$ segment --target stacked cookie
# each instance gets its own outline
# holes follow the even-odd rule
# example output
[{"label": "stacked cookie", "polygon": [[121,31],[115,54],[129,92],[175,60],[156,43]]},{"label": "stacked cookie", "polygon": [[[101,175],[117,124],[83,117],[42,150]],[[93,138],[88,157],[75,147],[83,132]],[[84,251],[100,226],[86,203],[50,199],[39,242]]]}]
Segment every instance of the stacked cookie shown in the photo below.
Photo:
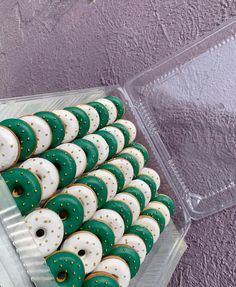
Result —
[{"label": "stacked cookie", "polygon": [[[148,152],[144,146],[134,142],[137,133],[135,125],[131,122],[122,118],[124,111],[124,106],[121,100],[113,96],[109,96],[89,103],[59,110],[39,112],[31,116],[25,116],[20,119],[9,119],[0,123],[0,139],[3,144],[0,148],[0,170],[2,175],[26,221],[36,243],[43,256],[47,257],[47,262],[58,284],[62,286],[122,286],[128,286],[130,279],[136,275],[142,262],[167,225],[174,210],[173,200],[164,195],[156,195],[160,185],[160,179],[157,173],[152,169],[145,167],[148,160]],[[11,155],[6,161],[5,157],[7,153]],[[9,169],[19,162],[16,167]]]}]

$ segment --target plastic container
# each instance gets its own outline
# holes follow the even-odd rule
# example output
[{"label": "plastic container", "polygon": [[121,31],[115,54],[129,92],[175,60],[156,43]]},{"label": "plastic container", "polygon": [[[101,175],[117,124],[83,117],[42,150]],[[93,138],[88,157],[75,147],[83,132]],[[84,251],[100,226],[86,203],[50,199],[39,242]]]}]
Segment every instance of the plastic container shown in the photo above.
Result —
[{"label": "plastic container", "polygon": [[[37,112],[41,110],[52,110],[87,102],[111,94],[121,97],[126,104],[126,112],[125,117],[135,122],[138,129],[138,141],[146,145],[150,153],[150,166],[154,168],[159,172],[162,179],[161,188],[175,200],[176,208],[173,220],[162,235],[150,254],[146,259],[137,277],[133,279],[130,286],[142,287],[161,286],[166,286],[175,268],[186,248],[184,238],[190,226],[192,219],[198,220],[236,204],[236,189],[235,185],[236,173],[236,131],[234,122],[236,117],[236,66],[234,61],[236,57],[236,22],[231,22],[194,44],[186,48],[174,57],[168,59],[130,80],[122,87],[109,87],[33,96],[0,100],[0,120],[10,117],[16,117]],[[38,286],[51,286],[55,285],[45,264],[40,256],[36,256],[35,261],[38,268],[34,268],[30,265],[32,253],[26,245],[20,246],[19,239],[29,235],[27,231],[17,225],[23,221],[3,181],[2,180],[0,190],[1,196],[0,213],[2,224],[0,231],[0,250],[6,248],[12,255],[2,252],[0,260],[0,269],[5,275],[5,282],[9,281],[12,285],[7,283],[0,285],[4,287],[13,286],[33,286],[29,278]],[[15,261],[15,268],[21,271],[23,284],[19,284],[19,274],[12,272],[12,265],[9,260]],[[10,243],[11,239],[16,247],[18,255]]]}]

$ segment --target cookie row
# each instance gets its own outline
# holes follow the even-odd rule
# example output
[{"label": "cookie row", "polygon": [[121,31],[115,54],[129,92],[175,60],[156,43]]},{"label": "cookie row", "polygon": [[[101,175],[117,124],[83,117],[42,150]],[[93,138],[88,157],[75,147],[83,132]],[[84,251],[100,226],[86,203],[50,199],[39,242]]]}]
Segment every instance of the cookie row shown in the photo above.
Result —
[{"label": "cookie row", "polygon": [[51,112],[47,111],[38,112],[33,115],[22,116],[19,120],[14,118],[3,120],[0,124],[0,172],[13,166],[19,161],[23,161],[32,156],[38,155],[50,148],[54,148],[62,143],[67,143],[72,141],[77,138],[81,138],[88,134],[92,133],[99,129],[103,128],[107,125],[113,124],[117,120],[118,120],[117,124],[119,125],[119,119],[123,116],[124,110],[124,104],[117,98],[112,96],[108,96],[105,98],[96,100],[96,101],[74,107],[69,107],[62,110],[55,110]]}]

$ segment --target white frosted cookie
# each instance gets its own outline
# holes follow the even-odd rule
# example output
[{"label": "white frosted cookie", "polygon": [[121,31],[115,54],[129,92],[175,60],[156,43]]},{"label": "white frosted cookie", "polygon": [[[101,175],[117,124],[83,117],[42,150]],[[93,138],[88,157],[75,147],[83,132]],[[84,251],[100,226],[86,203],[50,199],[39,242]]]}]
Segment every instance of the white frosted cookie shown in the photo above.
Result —
[{"label": "white frosted cookie", "polygon": [[97,267],[100,262],[102,258],[102,246],[100,241],[98,237],[92,233],[88,231],[80,231],[75,233],[74,233],[67,238],[62,245],[60,249],[62,250],[71,252],[79,256],[83,263],[85,269],[85,273],[87,274],[91,272]]},{"label": "white frosted cookie", "polygon": [[37,140],[37,145],[33,155],[37,155],[42,153],[48,149],[50,147],[52,139],[52,132],[50,127],[46,121],[39,117],[34,115],[28,115],[21,117],[21,121],[22,120],[29,124],[33,130],[36,136]]},{"label": "white frosted cookie", "polygon": [[94,132],[98,129],[100,122],[100,118],[98,113],[95,108],[86,104],[81,104],[83,105],[77,105],[77,107],[81,109],[86,113],[89,118],[90,122],[90,127],[88,132],[89,134]]},{"label": "white frosted cookie", "polygon": [[116,138],[117,144],[117,153],[119,153],[123,150],[125,143],[125,139],[123,134],[118,128],[110,126],[107,126],[100,130],[104,130],[110,133]]},{"label": "white frosted cookie", "polygon": [[1,126],[0,127],[0,171],[2,171],[11,167],[18,161],[20,154],[20,144],[18,139],[14,133],[9,129],[5,127]]},{"label": "white frosted cookie", "polygon": [[142,170],[145,164],[145,160],[143,154],[137,149],[133,147],[128,147],[124,149],[121,153],[126,153],[131,155],[135,157],[138,162],[139,166],[139,170]]},{"label": "white frosted cookie", "polygon": [[158,224],[155,219],[151,218],[153,217],[143,215],[142,217],[141,215],[135,223],[135,225],[139,225],[147,228],[150,232],[152,235],[154,243],[155,242],[157,241],[160,235],[160,228]]},{"label": "white frosted cookie", "polygon": [[65,151],[69,153],[74,160],[76,164],[76,175],[74,176],[78,177],[81,175],[82,175],[86,168],[87,164],[87,158],[85,153],[82,148],[75,144],[71,143],[65,143],[58,146],[57,149],[60,149]]},{"label": "white frosted cookie", "polygon": [[143,194],[145,198],[145,206],[150,202],[152,194],[151,195],[151,190],[148,184],[144,182],[145,181],[138,179],[134,179],[136,180],[132,180],[127,186],[128,187],[134,187],[139,189]]},{"label": "white frosted cookie", "polygon": [[160,177],[156,171],[154,169],[145,167],[140,171],[139,175],[146,175],[152,178],[156,184],[157,188],[157,190],[159,189],[160,185]]},{"label": "white frosted cookie", "polygon": [[50,254],[56,250],[60,245],[63,239],[64,233],[64,227],[61,218],[53,211],[49,209],[42,208],[35,210],[26,216],[25,221],[33,238],[37,245],[40,251],[44,257]]},{"label": "white frosted cookie", "polygon": [[117,110],[115,105],[114,104],[114,103],[107,99],[103,98],[99,99],[95,101],[98,102],[102,104],[106,107],[107,111],[108,111],[109,117],[107,124],[108,125],[112,124],[113,123],[114,123],[117,118]]},{"label": "white frosted cookie", "polygon": [[20,167],[28,170],[32,172],[37,175],[40,180],[42,188],[42,200],[48,199],[50,197],[55,193],[58,187],[59,183],[59,174],[57,168],[49,161],[45,159],[41,158],[30,158],[21,164]]},{"label": "white frosted cookie", "polygon": [[161,212],[165,219],[165,226],[167,226],[170,220],[170,213],[168,208],[163,203],[155,201],[153,201],[149,203],[146,207],[147,209],[150,208],[155,209]]},{"label": "white frosted cookie", "polygon": [[60,118],[65,128],[65,135],[63,140],[62,143],[67,143],[73,141],[77,136],[79,132],[79,124],[77,119],[74,114],[66,110],[53,110],[55,111],[51,111],[55,114]]},{"label": "white frosted cookie", "polygon": [[120,119],[115,122],[118,123],[119,123],[126,127],[129,133],[130,140],[129,138],[129,144],[133,142],[135,139],[137,134],[137,130],[135,126],[131,121],[123,119]]},{"label": "white frosted cookie", "polygon": [[123,174],[125,179],[125,183],[124,186],[131,182],[134,176],[134,171],[132,166],[128,160],[121,158],[115,158],[111,160],[107,163],[114,165],[118,168],[120,169],[120,170]]},{"label": "white frosted cookie", "polygon": [[77,198],[79,199],[82,204],[84,211],[84,218],[83,220],[84,222],[90,219],[94,215],[96,211],[98,206],[97,201],[97,197],[95,193],[89,186],[82,184],[77,183],[69,186],[62,190],[64,191],[61,192],[67,193],[73,195]]}]

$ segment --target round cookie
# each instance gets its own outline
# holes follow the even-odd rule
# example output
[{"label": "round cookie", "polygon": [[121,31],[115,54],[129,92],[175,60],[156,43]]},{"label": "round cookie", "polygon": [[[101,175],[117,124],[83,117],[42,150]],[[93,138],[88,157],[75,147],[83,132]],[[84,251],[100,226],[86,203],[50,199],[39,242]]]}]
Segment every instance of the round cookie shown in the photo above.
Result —
[{"label": "round cookie", "polygon": [[129,143],[130,139],[129,133],[127,128],[123,125],[119,123],[115,123],[110,126],[113,127],[114,127],[120,130],[122,133],[124,137],[124,147],[127,147]]},{"label": "round cookie", "polygon": [[79,132],[77,136],[79,138],[81,138],[87,134],[89,130],[90,126],[90,120],[86,112],[78,107],[68,107],[64,109],[72,113],[76,117],[79,124]]},{"label": "round cookie", "polygon": [[129,161],[133,168],[134,173],[134,177],[136,177],[138,175],[139,171],[139,164],[135,157],[130,154],[126,153],[128,154],[124,153],[121,153],[119,154],[115,157],[120,158],[121,158],[125,159]]},{"label": "round cookie", "polygon": [[107,163],[114,165],[115,166],[122,172],[125,179],[124,186],[125,186],[130,182],[131,182],[134,176],[134,171],[132,166],[129,161],[123,158],[115,158],[111,160]]},{"label": "round cookie", "polygon": [[26,159],[28,158],[33,154],[35,150],[37,145],[37,141],[36,136],[32,128],[25,122],[23,120],[17,119],[11,118],[13,119],[7,119],[2,121],[0,124],[10,129],[17,137],[19,141],[21,149],[20,148],[20,152],[19,161],[27,160]]},{"label": "round cookie", "polygon": [[105,162],[108,157],[109,153],[109,147],[107,143],[103,137],[97,134],[91,134],[86,136],[85,135],[84,139],[89,141],[93,143],[96,147],[98,151],[98,159],[97,164],[99,165]]},{"label": "round cookie", "polygon": [[127,193],[133,195],[138,201],[140,206],[140,210],[143,210],[145,206],[145,197],[143,193],[138,188],[132,187],[128,187],[122,190],[124,191],[121,193]]},{"label": "round cookie", "polygon": [[110,101],[116,106],[117,112],[117,119],[123,118],[122,117],[125,111],[125,108],[123,103],[118,97],[112,96],[108,96],[104,98]]},{"label": "round cookie", "polygon": [[43,200],[47,199],[55,193],[58,187],[59,183],[59,175],[58,171],[54,165],[49,161],[45,159],[41,158],[31,158],[23,162],[20,166],[21,168],[26,169],[34,173],[35,174],[39,177],[42,188],[42,192],[41,199]]},{"label": "round cookie", "polygon": [[126,127],[129,133],[129,144],[131,144],[135,139],[137,134],[137,130],[135,126],[131,121],[123,119],[120,119],[115,122],[116,123],[117,123],[121,124]]},{"label": "round cookie", "polygon": [[98,112],[100,121],[99,124],[98,128],[100,129],[106,126],[108,122],[109,118],[109,116],[108,111],[104,105],[98,102],[89,102],[88,105],[91,106]]},{"label": "round cookie", "polygon": [[149,176],[155,181],[157,189],[156,188],[156,192],[159,188],[160,186],[160,177],[156,171],[151,168],[144,167],[140,172],[139,175],[145,175]]},{"label": "round cookie", "polygon": [[116,243],[120,240],[124,233],[125,229],[125,225],[123,219],[118,212],[115,211],[110,209],[106,209],[102,208],[104,209],[97,210],[93,217],[93,219],[98,220],[100,220],[108,224],[112,229],[115,236],[115,243]]},{"label": "round cookie", "polygon": [[143,240],[138,236],[134,234],[125,234],[121,239],[118,244],[127,245],[135,250],[138,254],[140,258],[140,263],[144,263],[143,262],[145,258],[147,253],[146,246]]},{"label": "round cookie", "polygon": [[118,213],[119,213],[123,220],[125,225],[125,231],[127,231],[130,227],[132,223],[132,220],[133,218],[131,209],[130,209],[128,204],[124,202],[116,200],[111,200],[107,202],[104,207],[106,209],[110,209],[115,211]]},{"label": "round cookie", "polygon": [[117,148],[116,153],[120,153],[123,149],[125,144],[125,138],[123,134],[120,130],[120,129],[117,128],[113,126],[106,126],[108,127],[104,127],[101,131],[105,131],[108,132],[114,136],[117,142]]},{"label": "round cookie", "polygon": [[111,227],[107,224],[101,221],[97,220],[90,220],[83,224],[83,225],[80,229],[82,230],[89,231],[96,235],[99,239],[102,245],[103,252],[103,256],[105,256],[109,254],[115,242],[115,236]]},{"label": "round cookie", "polygon": [[156,195],[156,193],[157,187],[155,182],[150,176],[144,175],[140,175],[135,178],[143,181],[149,186],[151,191],[152,197],[153,199]]},{"label": "round cookie", "polygon": [[104,164],[100,166],[99,165],[99,169],[106,170],[112,173],[116,178],[118,186],[117,188],[117,192],[123,191],[122,190],[124,186],[125,179],[123,174],[120,170],[120,169],[116,167],[117,166],[110,164],[106,163]]},{"label": "round cookie", "polygon": [[19,158],[20,154],[20,144],[18,139],[16,135],[9,129],[5,127],[1,126],[0,127],[0,171],[1,171],[5,170],[15,165]]},{"label": "round cookie", "polygon": [[90,125],[89,124],[89,129],[87,133],[90,134],[94,132],[98,129],[100,122],[100,120],[98,112],[92,106],[85,104],[81,104],[83,105],[77,105],[77,107],[84,111],[87,115],[89,119]]},{"label": "round cookie", "polygon": [[132,216],[131,221],[132,223],[137,220],[141,211],[139,202],[138,201],[135,196],[134,196],[131,194],[123,192],[121,192],[114,197],[114,201],[121,202],[125,203],[129,208],[131,211]]},{"label": "round cookie", "polygon": [[50,254],[56,250],[60,245],[63,239],[64,231],[62,220],[60,218],[54,211],[42,208],[35,210],[26,216],[25,221],[33,238],[39,249],[42,255],[42,256],[46,256]]},{"label": "round cookie", "polygon": [[153,197],[152,201],[157,201],[162,203],[169,209],[170,215],[171,216],[173,215],[175,207],[173,200],[168,196],[164,194],[159,194],[154,197]]},{"label": "round cookie", "polygon": [[147,184],[143,181],[139,179],[134,179],[134,180],[130,182],[127,186],[128,187],[133,187],[140,190],[143,194],[145,198],[145,206],[150,202],[152,194],[151,195],[151,190],[148,184]]},{"label": "round cookie", "polygon": [[108,256],[104,258],[103,259],[94,271],[107,272],[115,276],[116,277],[120,287],[128,287],[131,277],[131,276],[128,264],[124,260],[117,256]]},{"label": "round cookie", "polygon": [[160,235],[160,228],[157,222],[152,217],[144,215],[143,215],[138,218],[138,219],[135,223],[135,225],[137,225],[145,227],[149,230],[153,237],[154,244],[157,241]]},{"label": "round cookie", "polygon": [[53,110],[52,113],[59,117],[61,120],[65,128],[65,135],[62,141],[62,143],[67,143],[73,141],[77,136],[79,132],[79,124],[77,119],[74,115],[74,114],[69,111],[65,110]]},{"label": "round cookie", "polygon": [[145,146],[139,143],[131,143],[128,147],[137,149],[138,150],[141,152],[144,158],[144,164],[147,164],[149,157],[148,151],[147,150]]},{"label": "round cookie", "polygon": [[84,266],[85,270],[85,274],[87,274],[91,272],[97,267],[100,262],[102,258],[102,246],[100,241],[98,237],[92,233],[88,231],[79,231],[75,233],[74,233],[67,238],[62,245],[60,249],[63,250],[71,252],[79,256]]},{"label": "round cookie", "polygon": [[137,252],[132,248],[127,245],[115,245],[112,250],[110,254],[111,255],[117,256],[123,258],[121,259],[125,260],[129,267],[131,275],[131,278],[135,277],[140,267],[140,258]]},{"label": "round cookie", "polygon": [[117,152],[118,145],[117,142],[116,138],[110,133],[104,130],[100,130],[94,133],[95,134],[100,135],[106,142],[109,148],[108,159],[112,158]]},{"label": "round cookie", "polygon": [[62,150],[57,149],[53,149],[47,151],[41,155],[41,157],[51,162],[57,169],[59,173],[59,188],[63,188],[68,185],[71,184],[75,177],[76,171],[76,164],[74,160],[69,153],[66,152]]},{"label": "round cookie", "polygon": [[142,239],[146,247],[146,253],[148,254],[151,250],[154,243],[152,234],[151,233],[146,227],[138,225],[134,225],[128,230],[128,234],[131,234],[136,235]]},{"label": "round cookie", "polygon": [[47,122],[51,129],[52,133],[52,139],[51,143],[50,148],[53,148],[57,146],[61,143],[64,138],[65,134],[65,129],[63,124],[60,118],[51,112],[47,111],[43,111],[35,113],[36,116],[40,117]]},{"label": "round cookie", "polygon": [[148,209],[150,208],[155,209],[161,212],[165,219],[165,226],[167,226],[170,220],[170,214],[169,210],[166,206],[166,205],[160,202],[155,201],[151,201],[146,207]]},{"label": "round cookie", "polygon": [[57,149],[63,150],[69,154],[70,154],[73,159],[74,159],[76,166],[76,172],[75,177],[80,177],[78,176],[82,175],[86,168],[87,164],[87,160],[86,155],[82,148],[81,149],[78,145],[71,143],[65,143],[63,144],[58,146]]},{"label": "round cookie", "polygon": [[22,215],[25,215],[32,211],[34,208],[38,206],[41,200],[42,189],[41,188],[40,181],[37,176],[36,176],[31,172],[27,170],[20,168],[14,168],[4,172],[3,171],[1,175],[5,181],[5,182],[15,201]]},{"label": "round cookie", "polygon": [[42,153],[47,150],[50,146],[52,141],[52,132],[50,127],[46,121],[39,117],[34,115],[27,115],[29,116],[25,116],[21,117],[21,120],[25,121],[26,123],[30,125],[30,126],[33,130],[36,136],[37,140],[37,144],[36,148],[33,153],[33,155],[37,155]]},{"label": "round cookie", "polygon": [[110,287],[119,287],[116,277],[115,277],[109,273],[105,272],[93,272],[93,273],[86,277],[84,282],[83,287],[105,287],[103,286]]},{"label": "round cookie", "polygon": [[136,158],[136,159],[138,162],[139,168],[139,172],[143,169],[145,161],[144,162],[144,157],[142,153],[137,149],[132,147],[126,147],[121,153],[121,154],[126,153],[124,154],[129,154]]},{"label": "round cookie", "polygon": [[112,173],[106,170],[101,169],[97,169],[97,170],[91,172],[87,175],[90,175],[98,178],[104,182],[107,188],[107,197],[106,201],[110,200],[116,195],[118,188],[118,186],[116,178]]},{"label": "round cookie", "polygon": [[163,215],[160,211],[157,210],[152,208],[147,208],[149,209],[144,209],[141,214],[142,215],[150,216],[151,217],[156,220],[156,221],[159,225],[160,229],[160,233],[162,233],[164,231],[165,225],[165,219]]},{"label": "round cookie", "polygon": [[46,261],[48,266],[49,266],[51,272],[54,277],[57,284],[61,287],[82,287],[85,275],[84,267],[82,262],[80,258],[74,254],[70,252],[60,251],[58,251],[54,253],[47,257]]},{"label": "round cookie", "polygon": [[86,185],[92,189],[96,194],[98,201],[98,208],[101,208],[105,203],[107,199],[107,194],[108,194],[106,185],[105,185],[104,181],[94,176],[86,176],[82,178],[80,178],[74,183],[78,183]]},{"label": "round cookie", "polygon": [[72,195],[64,193],[59,193],[47,201],[44,207],[52,210],[57,213],[62,220],[64,227],[64,232],[65,236],[67,236],[76,231],[77,231],[82,224],[83,222],[84,214],[83,207],[79,199]]},{"label": "round cookie", "polygon": [[73,195],[80,200],[84,210],[84,215],[83,222],[84,222],[90,219],[95,213],[97,209],[97,197],[95,193],[91,188],[86,185],[76,183],[78,184],[73,184],[63,189],[63,192],[66,193]]},{"label": "round cookie", "polygon": [[109,101],[108,99],[102,98],[97,100],[94,102],[98,102],[105,106],[106,110],[107,109],[109,117],[108,116],[108,120],[107,125],[109,125],[113,123],[114,123],[117,118],[117,111],[116,107],[113,102]]}]

